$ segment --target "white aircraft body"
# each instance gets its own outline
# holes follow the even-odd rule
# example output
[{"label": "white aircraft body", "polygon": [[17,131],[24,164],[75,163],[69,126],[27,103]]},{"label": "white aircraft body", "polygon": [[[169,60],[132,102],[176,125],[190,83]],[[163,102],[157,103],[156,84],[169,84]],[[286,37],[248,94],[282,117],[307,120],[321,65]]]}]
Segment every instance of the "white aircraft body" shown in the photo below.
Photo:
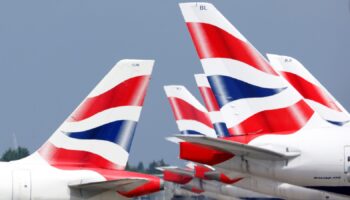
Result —
[{"label": "white aircraft body", "polygon": [[102,200],[127,199],[161,190],[162,182],[158,177],[126,171],[124,170],[129,156],[129,152],[136,126],[140,116],[141,110],[153,67],[154,60],[122,60],[113,68],[68,118],[63,123],[40,149],[28,157],[17,161],[0,163],[0,199],[7,200],[79,200],[83,199]]}]

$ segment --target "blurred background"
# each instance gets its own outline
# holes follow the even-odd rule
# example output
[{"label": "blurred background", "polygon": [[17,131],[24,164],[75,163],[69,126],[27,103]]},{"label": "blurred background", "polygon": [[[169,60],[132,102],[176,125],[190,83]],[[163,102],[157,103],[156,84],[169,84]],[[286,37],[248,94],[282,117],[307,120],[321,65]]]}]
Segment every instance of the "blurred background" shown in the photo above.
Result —
[{"label": "blurred background", "polygon": [[[192,90],[195,95],[199,97],[192,74],[203,71],[178,7],[178,1],[151,0],[145,1],[130,0],[126,1],[104,0],[99,1],[85,0],[30,0],[0,1],[0,92],[0,152],[5,152],[9,148],[26,147],[31,153],[42,145],[51,134],[117,61],[124,58],[151,58],[157,60],[141,118],[131,150],[130,165],[137,167],[141,161],[146,166],[163,159],[169,165],[183,165],[178,159],[177,146],[168,142],[164,138],[178,132],[175,122],[163,90],[164,84],[183,84]],[[332,93],[346,108],[350,109],[349,80],[350,68],[350,4],[348,0],[331,1],[327,0],[297,0],[289,1],[269,0],[259,1],[255,0],[229,1],[212,0],[211,2],[240,30],[261,53],[275,53],[292,56],[300,60]]]}]

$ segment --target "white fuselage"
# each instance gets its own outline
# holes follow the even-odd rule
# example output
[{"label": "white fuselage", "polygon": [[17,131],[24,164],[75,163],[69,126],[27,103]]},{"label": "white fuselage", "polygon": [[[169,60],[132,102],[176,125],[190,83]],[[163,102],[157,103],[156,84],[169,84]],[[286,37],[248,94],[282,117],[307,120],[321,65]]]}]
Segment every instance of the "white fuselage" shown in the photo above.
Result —
[{"label": "white fuselage", "polygon": [[[257,192],[264,194],[269,195],[283,199],[296,200],[314,199],[323,200],[346,200],[350,198],[350,197],[325,191],[313,189],[296,185],[281,182],[270,179],[263,178],[255,176],[250,176],[244,178],[240,181],[234,184],[236,187]],[[226,190],[232,190],[232,187],[226,187]],[[263,199],[263,194],[258,198]],[[247,195],[251,195],[249,192]]]},{"label": "white fuselage", "polygon": [[[53,167],[44,162],[36,162],[32,164],[29,162],[34,157],[30,157],[27,159],[11,162],[0,162],[0,175],[1,179],[0,184],[0,200],[80,200],[84,199],[95,200],[105,200],[126,199],[128,198],[123,197],[114,191],[108,191],[101,193],[87,192],[76,189],[69,188],[69,183],[75,183],[80,180],[104,181],[105,179],[99,174],[93,171],[87,170],[61,170]],[[37,155],[36,161],[40,159]]]},{"label": "white fuselage", "polygon": [[274,199],[279,198],[283,199],[298,200],[312,199],[325,200],[345,200],[349,199],[348,197],[341,195],[323,191],[308,188],[290,184],[286,183],[279,182],[274,180],[252,176],[248,176],[237,182],[232,185],[222,183],[217,181],[211,180],[205,180],[196,178],[187,183],[182,187],[189,188],[196,188],[203,191],[221,195],[226,196],[245,199]]},{"label": "white fuselage", "polygon": [[215,166],[217,168],[228,174],[233,171],[271,179],[302,186],[313,187],[348,187],[350,184],[348,177],[348,171],[350,152],[346,150],[350,147],[350,129],[345,127],[331,127],[333,128],[311,129],[305,129],[293,134],[285,135],[264,135],[256,138],[248,144],[259,146],[282,146],[294,151],[300,151],[300,155],[287,161],[271,161],[254,159],[246,157],[237,156],[229,160]]},{"label": "white fuselage", "polygon": [[213,193],[220,194],[224,196],[234,197],[238,199],[241,198],[251,198],[268,199],[273,197],[254,192],[251,190],[242,189],[242,188],[212,180],[205,180],[197,178],[194,178],[189,182],[182,186],[185,188],[190,188],[188,189],[194,188],[207,192]]}]

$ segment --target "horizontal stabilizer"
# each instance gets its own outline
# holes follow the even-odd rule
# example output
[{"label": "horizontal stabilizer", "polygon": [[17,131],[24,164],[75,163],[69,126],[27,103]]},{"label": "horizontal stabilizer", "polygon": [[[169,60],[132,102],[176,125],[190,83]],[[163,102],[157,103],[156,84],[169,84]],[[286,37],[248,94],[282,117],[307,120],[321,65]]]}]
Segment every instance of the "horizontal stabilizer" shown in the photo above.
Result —
[{"label": "horizontal stabilizer", "polygon": [[205,178],[209,179],[214,180],[219,176],[221,176],[219,175],[223,174],[218,171],[210,171],[205,173]]},{"label": "horizontal stabilizer", "polygon": [[131,178],[126,178],[122,179],[96,182],[90,181],[85,181],[83,180],[78,183],[73,183],[69,184],[69,188],[88,190],[101,191],[114,190],[118,192],[125,192],[133,190],[138,187],[144,184],[149,181],[147,179]]},{"label": "horizontal stabilizer", "polygon": [[158,167],[157,169],[161,171],[167,171],[177,174],[181,175],[194,177],[194,171],[190,170],[187,170],[182,168],[170,166],[171,167]]},{"label": "horizontal stabilizer", "polygon": [[274,149],[272,150],[256,146],[249,145],[235,142],[216,138],[211,138],[203,136],[198,136],[190,135],[192,136],[184,135],[176,135],[178,138],[188,142],[193,143],[199,144],[216,149],[222,151],[228,152],[237,155],[244,156],[257,159],[266,160],[287,160],[299,156],[301,152],[295,151],[291,151],[287,148],[280,149],[276,150]]},{"label": "horizontal stabilizer", "polygon": [[165,138],[168,142],[169,141],[173,143],[177,144],[181,142],[182,142],[184,141],[176,137],[167,137]]}]

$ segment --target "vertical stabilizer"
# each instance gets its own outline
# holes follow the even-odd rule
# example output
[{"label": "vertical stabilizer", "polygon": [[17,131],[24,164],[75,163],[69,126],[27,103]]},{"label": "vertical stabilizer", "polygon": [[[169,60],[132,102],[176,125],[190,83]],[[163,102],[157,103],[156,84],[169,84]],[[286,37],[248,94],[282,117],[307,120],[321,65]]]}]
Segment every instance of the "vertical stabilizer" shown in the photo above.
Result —
[{"label": "vertical stabilizer", "polygon": [[164,87],[167,96],[176,120],[177,125],[181,133],[184,134],[205,135],[211,137],[216,137],[216,135],[211,121],[208,112],[204,106],[183,86],[179,85],[170,85]]},{"label": "vertical stabilizer", "polygon": [[228,131],[228,129],[221,115],[219,106],[212,91],[209,83],[205,74],[195,74],[195,79],[201,95],[203,99],[209,114],[211,121],[213,124],[216,133],[218,137],[227,137],[231,136]]},{"label": "vertical stabilizer", "polygon": [[43,158],[50,164],[57,167],[68,168],[93,168],[116,169],[124,169],[128,159],[130,147],[133,139],[136,126],[139,119],[151,74],[154,62],[153,60],[121,60],[111,70],[55,132],[51,137],[38,151],[39,155]]},{"label": "vertical stabilizer", "polygon": [[303,100],[302,96],[271,67],[269,63],[248,41],[211,3],[181,3],[180,7],[204,70],[219,107],[230,133],[237,135],[262,134],[272,133],[281,134],[292,133],[304,128],[315,115],[313,109]]},{"label": "vertical stabilizer", "polygon": [[334,124],[341,125],[345,124],[350,121],[350,115],[346,110],[328,91],[302,64],[297,60],[291,57],[278,55],[268,54],[268,57],[272,65],[278,73],[282,76],[303,96],[306,101],[315,111],[319,113],[321,117],[329,122]]}]

